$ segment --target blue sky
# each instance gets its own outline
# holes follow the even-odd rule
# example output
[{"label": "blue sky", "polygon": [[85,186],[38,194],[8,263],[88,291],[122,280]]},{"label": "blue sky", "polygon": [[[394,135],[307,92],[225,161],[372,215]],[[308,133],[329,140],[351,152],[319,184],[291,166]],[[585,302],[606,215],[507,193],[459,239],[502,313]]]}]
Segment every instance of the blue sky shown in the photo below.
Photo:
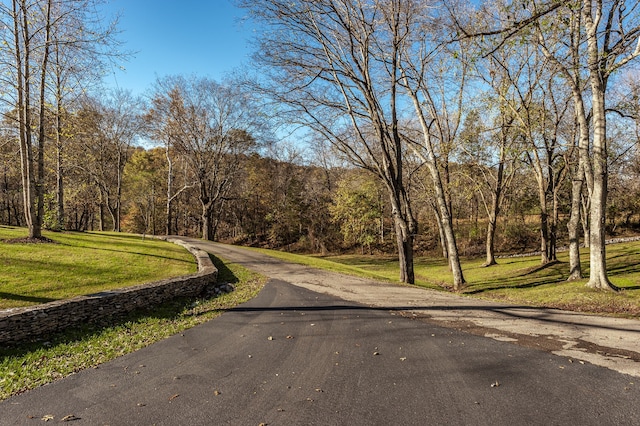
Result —
[{"label": "blue sky", "polygon": [[249,26],[238,22],[244,15],[245,11],[235,7],[231,0],[108,0],[103,7],[105,20],[120,12],[119,28],[122,32],[118,38],[125,42],[123,49],[136,52],[127,62],[122,63],[124,71],[114,67],[112,75],[105,77],[105,83],[109,86],[130,90],[135,94],[141,94],[151,87],[156,78],[176,74],[208,76],[218,81],[233,70],[248,62],[251,51],[249,44],[251,30]]}]

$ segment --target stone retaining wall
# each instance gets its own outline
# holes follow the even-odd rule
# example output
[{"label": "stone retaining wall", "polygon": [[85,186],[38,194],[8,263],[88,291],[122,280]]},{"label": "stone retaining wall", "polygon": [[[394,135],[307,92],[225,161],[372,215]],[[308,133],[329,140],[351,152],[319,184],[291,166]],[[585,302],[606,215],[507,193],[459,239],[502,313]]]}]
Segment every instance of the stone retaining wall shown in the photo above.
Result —
[{"label": "stone retaining wall", "polygon": [[198,263],[198,273],[135,286],[57,301],[29,307],[0,310],[0,344],[18,342],[38,338],[81,324],[98,322],[123,316],[135,309],[153,306],[178,297],[194,297],[206,292],[204,291],[216,284],[218,271],[211,261],[208,254],[176,238],[165,238],[169,241],[183,246],[193,254]]}]

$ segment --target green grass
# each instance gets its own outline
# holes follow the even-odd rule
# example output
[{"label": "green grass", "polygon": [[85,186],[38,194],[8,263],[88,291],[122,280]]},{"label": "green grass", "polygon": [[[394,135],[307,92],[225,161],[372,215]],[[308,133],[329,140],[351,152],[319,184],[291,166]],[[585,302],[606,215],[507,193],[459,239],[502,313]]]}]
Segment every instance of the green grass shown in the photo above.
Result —
[{"label": "green grass", "polygon": [[[462,266],[467,284],[461,293],[467,296],[503,301],[530,306],[545,307],[635,318],[640,318],[640,241],[607,246],[607,262],[610,280],[623,291],[615,293],[594,290],[586,287],[587,279],[568,282],[568,252],[559,253],[559,261],[542,267],[538,256],[499,259],[497,266],[483,267],[484,259],[463,259]],[[375,256],[347,255],[319,257],[299,255],[259,249],[263,252],[285,260],[342,273],[394,282],[398,280],[399,273],[397,259],[391,256]],[[421,257],[415,259],[416,285],[443,291],[452,287],[452,278],[446,259]],[[581,257],[584,275],[588,277],[588,250],[583,250]]]},{"label": "green grass", "polygon": [[82,295],[154,281],[169,277],[196,273],[197,267],[192,255],[179,246],[163,241],[147,238],[143,240],[140,236],[120,233],[90,232],[83,233],[71,232],[57,233],[45,232],[44,236],[51,239],[54,243],[9,243],[8,240],[25,237],[27,232],[24,228],[0,227],[0,309],[27,306]]},{"label": "green grass", "polygon": [[232,263],[225,263],[212,256],[215,265],[219,271],[218,282],[234,283],[235,291],[210,299],[179,299],[153,309],[134,312],[118,323],[105,327],[93,325],[71,330],[50,337],[46,343],[25,344],[8,348],[0,348],[0,400],[53,381],[83,369],[92,367],[136,350],[219,316],[225,311],[255,297],[266,281],[263,277]]}]

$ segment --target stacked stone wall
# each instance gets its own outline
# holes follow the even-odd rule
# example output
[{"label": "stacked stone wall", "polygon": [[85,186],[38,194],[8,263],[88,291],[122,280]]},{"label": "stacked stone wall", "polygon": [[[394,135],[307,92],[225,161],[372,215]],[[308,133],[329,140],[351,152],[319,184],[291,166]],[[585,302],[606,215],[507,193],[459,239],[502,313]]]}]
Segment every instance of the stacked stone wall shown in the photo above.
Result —
[{"label": "stacked stone wall", "polygon": [[168,238],[167,240],[184,246],[196,257],[199,272],[193,275],[179,277],[113,290],[27,307],[0,310],[0,344],[12,343],[46,337],[49,334],[87,323],[96,323],[112,320],[123,316],[136,309],[151,307],[179,297],[196,297],[216,286],[218,272],[212,263],[207,253],[189,245],[181,240]]}]

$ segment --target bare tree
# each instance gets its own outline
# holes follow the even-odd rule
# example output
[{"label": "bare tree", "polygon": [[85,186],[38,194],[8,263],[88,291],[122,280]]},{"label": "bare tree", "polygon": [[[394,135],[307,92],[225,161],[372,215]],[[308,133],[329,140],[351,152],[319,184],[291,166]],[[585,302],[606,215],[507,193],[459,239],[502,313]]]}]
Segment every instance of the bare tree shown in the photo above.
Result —
[{"label": "bare tree", "polygon": [[[528,42],[536,42],[565,75],[565,80],[572,91],[576,113],[580,127],[580,156],[582,160],[582,171],[578,171],[577,176],[584,172],[590,194],[589,215],[590,277],[587,286],[598,289],[613,290],[618,289],[608,280],[606,260],[605,229],[608,173],[607,122],[606,94],[611,76],[640,56],[640,3],[621,0],[605,1],[597,0],[583,0],[573,3],[541,0],[528,3],[516,2],[505,2],[501,7],[509,12],[506,21],[490,22],[480,19],[484,28],[476,29],[452,15],[464,37],[483,37],[493,43],[486,49],[490,52],[498,50],[517,35]],[[585,80],[590,92],[591,118],[590,127],[585,119],[586,115]],[[563,26],[566,30],[563,36],[554,43],[550,43],[556,29]],[[592,174],[590,178],[586,155],[592,159]],[[552,45],[560,48],[556,57],[548,47]],[[578,190],[579,182],[576,180],[574,192]],[[591,143],[591,150],[587,150],[587,141]],[[577,266],[574,259],[572,269]]]},{"label": "bare tree", "polygon": [[124,168],[131,154],[133,144],[138,134],[141,105],[140,101],[129,92],[117,90],[101,99],[95,98],[88,98],[83,101],[83,108],[80,113],[79,128],[75,134],[87,155],[83,158],[78,158],[73,166],[84,171],[100,190],[100,230],[104,229],[103,211],[105,207],[111,217],[112,229],[117,232],[121,231],[122,185]]},{"label": "bare tree", "polygon": [[415,116],[418,123],[419,138],[408,137],[409,146],[423,161],[429,172],[434,190],[437,209],[436,215],[445,238],[449,263],[453,278],[453,288],[459,291],[465,283],[453,226],[451,202],[449,191],[449,159],[454,149],[459,143],[459,131],[464,114],[464,102],[469,70],[468,62],[461,59],[466,55],[467,45],[463,42],[453,43],[449,27],[441,15],[439,5],[427,4],[420,1],[399,1],[397,11],[390,21],[400,36],[401,44],[398,81],[413,106]]},{"label": "bare tree", "polygon": [[164,129],[167,145],[171,144],[176,153],[186,161],[195,180],[202,209],[202,237],[210,240],[214,239],[218,214],[224,205],[228,193],[239,169],[238,157],[243,154],[248,154],[258,146],[257,136],[263,132],[263,124],[260,113],[255,107],[250,97],[230,84],[221,84],[206,78],[175,76],[159,80],[153,100],[153,108],[148,115],[148,119],[154,127]]},{"label": "bare tree", "polygon": [[[52,101],[50,97],[50,87],[53,64],[58,59],[60,50],[81,49],[87,50],[105,40],[109,32],[96,27],[70,37],[69,29],[79,22],[89,24],[88,15],[94,2],[90,0],[13,0],[9,3],[0,4],[1,33],[3,48],[0,52],[3,70],[1,81],[12,90],[2,93],[2,99],[10,106],[4,115],[13,118],[20,147],[23,184],[25,216],[31,238],[41,238],[44,212],[44,190],[45,176],[44,153],[50,126],[47,118]],[[93,49],[92,54],[96,57],[99,49]]]},{"label": "bare tree", "polygon": [[292,2],[283,0],[242,0],[239,4],[250,9],[256,19],[265,24],[267,29],[258,38],[259,47],[256,58],[267,78],[258,89],[284,107],[287,119],[324,136],[351,164],[369,171],[379,178],[386,188],[390,202],[397,240],[401,282],[414,283],[413,258],[413,246],[417,225],[406,188],[403,158],[403,143],[399,128],[400,112],[398,86],[401,47],[404,35],[398,17],[404,1],[306,0]]}]

